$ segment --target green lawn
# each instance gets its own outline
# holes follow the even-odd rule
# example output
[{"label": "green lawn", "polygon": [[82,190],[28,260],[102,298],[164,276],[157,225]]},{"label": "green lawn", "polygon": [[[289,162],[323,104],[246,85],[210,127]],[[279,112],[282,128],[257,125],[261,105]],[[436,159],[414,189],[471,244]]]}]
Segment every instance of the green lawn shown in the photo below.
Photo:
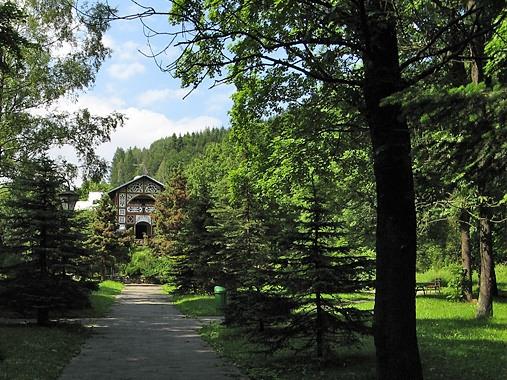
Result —
[{"label": "green lawn", "polygon": [[[507,302],[507,297],[496,298],[494,305],[494,318],[489,321],[479,321],[475,319],[475,304],[455,302],[446,299],[445,288],[441,295],[417,295],[417,328],[425,380],[449,379],[474,380],[478,378],[491,380],[507,379]],[[375,352],[372,337],[364,338],[362,347],[345,348],[327,363],[311,363],[307,358],[295,359],[292,351],[280,352],[273,355],[266,355],[260,352],[263,347],[250,343],[246,338],[246,332],[238,328],[227,328],[218,324],[211,324],[202,329],[201,334],[215,349],[239,365],[252,379],[375,379]],[[344,295],[344,298],[361,302],[357,307],[369,309],[373,307],[372,294],[363,293],[351,296]],[[498,283],[503,295],[507,289],[507,266],[497,266]],[[448,278],[448,273],[444,270],[418,275],[418,281],[429,281],[435,277]]]},{"label": "green lawn", "polygon": [[[79,352],[81,346],[89,333],[87,329],[78,325],[59,325],[48,327],[40,327],[33,325],[14,326],[10,325],[0,325],[0,380],[52,380],[57,379],[60,372],[73,356]],[[96,317],[105,315],[113,303],[115,296],[121,292],[123,284],[111,281],[101,283],[98,291],[92,293],[91,297],[92,309],[72,313],[73,317],[87,317],[91,316]]]},{"label": "green lawn", "polygon": [[215,304],[215,300],[213,296],[203,295],[188,295],[184,296],[177,296],[173,298],[173,302],[176,307],[184,314],[195,317],[204,316],[220,316],[224,314],[221,311],[217,309]]},{"label": "green lawn", "polygon": [[0,380],[50,380],[57,379],[59,374],[67,362],[80,351],[81,346],[88,335],[86,329],[78,325],[74,325],[54,327],[39,327],[31,325],[23,326],[0,326],[0,353],[3,357],[3,361],[0,361]]},{"label": "green lawn", "polygon": [[325,364],[310,360],[304,356],[296,357],[292,351],[288,350],[279,351],[272,355],[263,353],[264,346],[251,343],[246,337],[248,333],[240,328],[228,328],[216,323],[212,323],[201,328],[201,336],[219,352],[242,369],[251,379],[274,380],[286,380],[303,379],[307,380],[328,379],[375,379],[375,368],[373,341],[369,338],[363,340],[363,347],[348,347],[341,350]]},{"label": "green lawn", "polygon": [[449,379],[458,378],[462,380],[475,379],[507,379],[507,305],[507,298],[498,298],[494,304],[494,318],[489,321],[476,320],[474,317],[475,313],[475,305],[465,303],[451,302],[435,296],[418,297],[417,302],[418,333],[424,370],[426,379]]},{"label": "green lawn", "polygon": [[90,301],[92,306],[89,315],[95,317],[99,317],[103,316],[107,313],[114,302],[116,295],[120,294],[124,287],[124,284],[118,282],[112,281],[103,281],[99,286],[99,290],[92,293],[90,297]]},{"label": "green lawn", "polygon": [[168,285],[164,285],[163,289],[165,293],[169,294],[173,303],[178,310],[184,314],[192,317],[219,316],[223,315],[223,312],[217,308],[214,296],[198,294],[184,295],[179,295],[173,294],[174,288]]}]

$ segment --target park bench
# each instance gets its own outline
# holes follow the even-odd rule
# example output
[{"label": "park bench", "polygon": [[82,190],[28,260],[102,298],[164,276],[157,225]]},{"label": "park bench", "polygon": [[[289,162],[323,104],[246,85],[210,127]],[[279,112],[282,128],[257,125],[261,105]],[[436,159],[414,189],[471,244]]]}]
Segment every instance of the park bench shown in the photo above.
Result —
[{"label": "park bench", "polygon": [[422,291],[425,296],[427,291],[429,294],[432,290],[436,295],[437,291],[440,295],[441,284],[442,286],[442,281],[439,277],[430,282],[422,282],[416,283],[416,287],[415,290],[417,295],[417,291]]}]

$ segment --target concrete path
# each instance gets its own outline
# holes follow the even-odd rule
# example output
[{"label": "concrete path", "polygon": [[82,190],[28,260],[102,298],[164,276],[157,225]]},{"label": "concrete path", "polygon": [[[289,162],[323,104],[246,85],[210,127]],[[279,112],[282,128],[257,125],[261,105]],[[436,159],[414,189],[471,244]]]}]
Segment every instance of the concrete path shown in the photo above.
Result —
[{"label": "concrete path", "polygon": [[72,360],[62,373],[60,380],[189,380],[203,379],[207,380],[242,379],[240,372],[234,367],[223,362],[213,350],[204,343],[196,331],[202,325],[199,321],[184,317],[169,302],[167,296],[162,294],[161,287],[153,285],[127,285],[114,304],[109,317],[98,321],[94,329],[94,335],[85,343],[80,354]]}]

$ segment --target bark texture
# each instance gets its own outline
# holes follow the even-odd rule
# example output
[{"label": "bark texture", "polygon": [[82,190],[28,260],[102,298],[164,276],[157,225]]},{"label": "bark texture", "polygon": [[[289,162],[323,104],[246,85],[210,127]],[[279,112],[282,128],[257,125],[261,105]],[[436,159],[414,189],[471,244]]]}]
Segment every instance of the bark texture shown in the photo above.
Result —
[{"label": "bark texture", "polygon": [[415,297],[416,223],[413,179],[410,153],[411,149],[409,130],[406,121],[402,118],[399,106],[381,106],[381,101],[386,97],[400,90],[401,84],[395,23],[389,7],[391,3],[378,1],[369,3],[374,9],[369,9],[364,13],[365,49],[363,56],[365,67],[364,93],[368,120],[374,152],[374,167],[377,189],[376,293],[375,302],[374,331],[377,358],[377,378],[382,379],[422,379],[422,373],[416,333]]},{"label": "bark texture", "polygon": [[489,318],[493,316],[493,257],[492,242],[491,223],[487,206],[480,206],[479,211],[479,227],[480,249],[480,259],[481,263],[480,280],[479,297],[476,312],[476,318]]},{"label": "bark texture", "polygon": [[[493,267],[494,269],[491,223],[491,212],[487,205],[481,204],[479,208],[480,275],[479,284],[479,296],[476,314],[476,318],[489,318],[493,316]],[[488,87],[491,83],[491,79],[485,75],[484,66],[484,51],[487,38],[485,33],[472,41],[470,45],[471,61],[471,83],[478,84],[484,81]],[[477,175],[477,181],[479,194],[483,196],[488,196],[488,185],[489,179],[487,173],[487,168],[479,168],[481,169]],[[486,116],[486,112],[484,109],[483,114],[483,121],[477,126],[476,131],[480,136],[484,135],[492,129]],[[483,9],[482,15],[478,18],[476,26],[477,31],[482,31],[489,27],[486,21],[488,17]],[[468,0],[468,8],[472,9],[482,5],[476,0]],[[491,15],[489,15],[489,22],[491,22]]]},{"label": "bark texture", "polygon": [[470,302],[473,298],[472,289],[472,274],[471,253],[470,230],[470,216],[467,210],[463,209],[460,214],[460,220],[459,224],[460,228],[461,252],[461,257],[463,273],[463,284],[462,288],[463,296],[466,300]]}]

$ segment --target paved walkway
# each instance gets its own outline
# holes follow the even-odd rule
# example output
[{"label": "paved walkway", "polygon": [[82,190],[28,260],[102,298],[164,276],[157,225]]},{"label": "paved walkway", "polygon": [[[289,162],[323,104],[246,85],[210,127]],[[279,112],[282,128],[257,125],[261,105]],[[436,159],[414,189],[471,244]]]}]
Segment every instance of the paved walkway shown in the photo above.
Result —
[{"label": "paved walkway", "polygon": [[60,380],[192,380],[202,379],[209,380],[238,379],[242,378],[238,370],[234,367],[223,362],[213,350],[204,343],[196,331],[202,325],[198,320],[183,317],[168,301],[168,297],[161,292],[161,287],[153,285],[127,285],[111,309],[110,317],[98,320],[94,330],[94,335],[85,343],[80,354],[64,369]]}]

